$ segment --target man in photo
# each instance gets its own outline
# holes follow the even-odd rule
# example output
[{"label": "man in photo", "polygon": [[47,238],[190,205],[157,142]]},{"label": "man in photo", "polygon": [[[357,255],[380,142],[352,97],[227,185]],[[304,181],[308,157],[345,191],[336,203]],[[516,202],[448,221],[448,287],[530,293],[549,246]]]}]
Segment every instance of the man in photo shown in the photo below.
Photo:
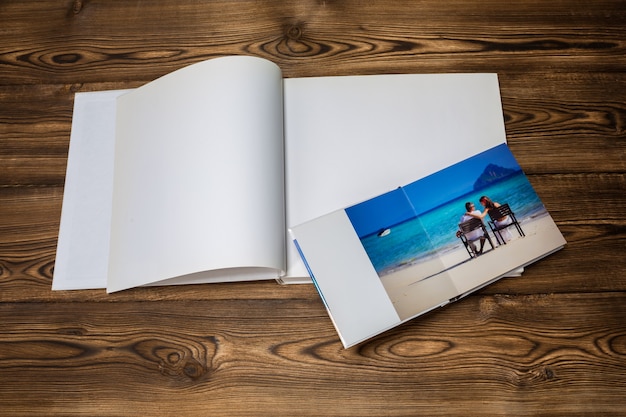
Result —
[{"label": "man in photo", "polygon": [[[467,239],[469,245],[471,249],[476,256],[482,254],[486,238],[485,237],[482,229],[475,229],[465,235]],[[460,224],[473,218],[481,215],[480,211],[476,209],[474,204],[470,202],[465,203],[466,212],[461,217],[459,223]],[[480,239],[480,249],[477,250],[475,241]],[[457,238],[461,233],[459,230],[457,233]]]}]

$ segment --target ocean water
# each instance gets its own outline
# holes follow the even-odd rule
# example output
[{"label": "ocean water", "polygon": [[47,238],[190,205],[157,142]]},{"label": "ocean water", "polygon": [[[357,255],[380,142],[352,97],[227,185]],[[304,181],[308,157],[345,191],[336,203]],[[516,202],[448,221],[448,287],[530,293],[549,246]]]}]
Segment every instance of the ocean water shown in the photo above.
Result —
[{"label": "ocean water", "polygon": [[482,189],[468,193],[414,218],[391,227],[391,233],[383,237],[372,234],[362,238],[361,242],[379,276],[383,276],[390,271],[407,264],[431,257],[437,254],[452,250],[462,244],[455,234],[458,229],[459,218],[465,213],[465,203],[469,201],[473,202],[478,210],[482,210],[479,200],[480,196],[484,195],[501,204],[508,203],[515,214],[520,223],[529,218],[545,213],[545,208],[524,174],[520,173],[490,185]]}]

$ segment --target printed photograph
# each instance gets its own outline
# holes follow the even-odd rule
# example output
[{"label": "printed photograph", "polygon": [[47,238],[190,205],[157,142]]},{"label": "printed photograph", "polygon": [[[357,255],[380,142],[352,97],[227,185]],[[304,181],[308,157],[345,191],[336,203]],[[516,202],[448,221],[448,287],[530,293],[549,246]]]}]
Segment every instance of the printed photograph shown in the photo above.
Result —
[{"label": "printed photograph", "polygon": [[[402,318],[416,314],[411,298],[411,287],[425,280],[464,275],[454,279],[460,294],[476,285],[480,286],[481,270],[493,270],[493,265],[497,263],[503,274],[514,270],[516,266],[531,260],[532,247],[545,231],[549,237],[561,236],[541,201],[506,145],[501,145],[412,183],[346,209],[347,214],[372,264]],[[502,263],[502,256],[513,260]]]}]

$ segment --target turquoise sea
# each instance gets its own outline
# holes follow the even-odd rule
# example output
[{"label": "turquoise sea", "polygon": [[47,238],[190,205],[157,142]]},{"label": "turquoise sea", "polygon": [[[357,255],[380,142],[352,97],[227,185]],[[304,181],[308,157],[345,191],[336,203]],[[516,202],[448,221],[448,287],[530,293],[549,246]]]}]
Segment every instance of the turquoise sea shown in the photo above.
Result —
[{"label": "turquoise sea", "polygon": [[544,214],[546,210],[524,174],[521,172],[483,188],[469,193],[459,197],[425,213],[396,225],[390,225],[391,233],[383,237],[378,237],[376,232],[360,239],[375,269],[380,276],[403,265],[431,257],[438,253],[443,253],[457,247],[461,244],[459,239],[455,235],[460,217],[465,211],[465,202],[470,201],[474,203],[477,209],[482,210],[479,200],[480,196],[484,195],[501,204],[508,203],[520,222],[528,218]]}]

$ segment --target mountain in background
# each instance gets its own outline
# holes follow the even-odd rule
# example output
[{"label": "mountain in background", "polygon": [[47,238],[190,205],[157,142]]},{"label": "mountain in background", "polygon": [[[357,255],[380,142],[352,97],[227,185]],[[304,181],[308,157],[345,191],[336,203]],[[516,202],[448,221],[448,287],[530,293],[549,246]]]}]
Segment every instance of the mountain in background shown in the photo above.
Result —
[{"label": "mountain in background", "polygon": [[483,188],[495,182],[497,182],[505,178],[518,173],[520,171],[518,170],[503,167],[493,164],[489,164],[475,182],[473,188],[474,190],[478,190]]}]

